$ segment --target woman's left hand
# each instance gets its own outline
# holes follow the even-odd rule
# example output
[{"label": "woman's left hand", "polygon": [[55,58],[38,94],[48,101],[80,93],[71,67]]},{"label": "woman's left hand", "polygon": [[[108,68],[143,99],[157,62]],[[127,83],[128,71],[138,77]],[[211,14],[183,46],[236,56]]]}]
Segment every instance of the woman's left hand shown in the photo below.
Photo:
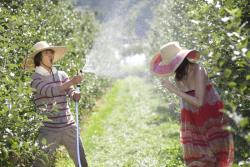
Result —
[{"label": "woman's left hand", "polygon": [[175,84],[171,83],[167,78],[166,80],[164,80],[161,82],[163,86],[169,90],[170,92],[175,93],[177,89],[174,85]]},{"label": "woman's left hand", "polygon": [[80,98],[81,98],[81,94],[76,92],[75,91],[73,95],[73,99],[75,102],[79,102]]}]

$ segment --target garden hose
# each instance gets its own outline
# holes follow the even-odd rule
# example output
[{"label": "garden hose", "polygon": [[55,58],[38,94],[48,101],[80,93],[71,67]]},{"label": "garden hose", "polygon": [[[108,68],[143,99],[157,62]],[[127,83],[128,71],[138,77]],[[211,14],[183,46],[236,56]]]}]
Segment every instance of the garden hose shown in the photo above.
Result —
[{"label": "garden hose", "polygon": [[[77,145],[76,143],[77,149],[77,156],[79,167],[81,167],[80,151],[80,145],[79,141],[80,137],[79,130],[79,125],[78,110],[78,103],[76,100],[75,105],[76,119],[76,133],[77,131],[76,139]],[[78,84],[76,88],[76,92],[79,93],[80,93],[80,85]]]}]

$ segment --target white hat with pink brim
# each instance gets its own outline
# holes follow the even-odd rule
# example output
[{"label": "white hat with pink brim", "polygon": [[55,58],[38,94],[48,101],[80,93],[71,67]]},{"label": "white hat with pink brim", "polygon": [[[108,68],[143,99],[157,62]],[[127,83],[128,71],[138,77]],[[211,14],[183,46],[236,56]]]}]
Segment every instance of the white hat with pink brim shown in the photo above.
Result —
[{"label": "white hat with pink brim", "polygon": [[169,42],[161,47],[159,53],[155,54],[150,63],[150,69],[153,74],[160,77],[169,76],[174,73],[177,68],[178,68],[185,58],[186,58],[191,62],[196,62],[199,58],[201,53],[195,50],[190,50],[184,49],[180,47],[178,42]]}]

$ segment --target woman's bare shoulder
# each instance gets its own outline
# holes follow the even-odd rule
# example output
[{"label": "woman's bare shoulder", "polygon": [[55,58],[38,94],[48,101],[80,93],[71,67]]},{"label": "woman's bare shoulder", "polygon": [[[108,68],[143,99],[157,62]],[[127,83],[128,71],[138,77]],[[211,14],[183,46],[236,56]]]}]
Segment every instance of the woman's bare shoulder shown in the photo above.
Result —
[{"label": "woman's bare shoulder", "polygon": [[197,64],[195,64],[194,69],[194,74],[196,75],[194,75],[196,79],[199,78],[204,78],[204,79],[207,84],[208,80],[208,77],[206,69],[201,65]]},{"label": "woman's bare shoulder", "polygon": [[205,68],[199,64],[194,64],[194,73],[197,75],[203,75],[207,76],[207,72]]}]

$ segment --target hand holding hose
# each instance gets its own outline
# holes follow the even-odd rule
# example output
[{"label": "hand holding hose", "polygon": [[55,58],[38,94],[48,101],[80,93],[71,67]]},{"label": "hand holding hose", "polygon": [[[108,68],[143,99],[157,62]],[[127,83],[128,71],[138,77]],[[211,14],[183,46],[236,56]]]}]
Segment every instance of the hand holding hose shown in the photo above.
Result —
[{"label": "hand holding hose", "polygon": [[63,83],[63,84],[60,85],[60,88],[62,92],[68,90],[71,86],[75,85],[79,85],[80,84],[82,80],[82,76],[80,75],[75,75],[77,76],[73,76],[71,80],[68,81]]},{"label": "hand holding hose", "polygon": [[73,99],[75,102],[79,102],[79,101],[81,97],[81,93],[79,92],[73,92]]},{"label": "hand holding hose", "polygon": [[82,76],[81,75],[78,75],[74,76],[71,80],[72,84],[75,85],[80,84],[82,80]]}]

